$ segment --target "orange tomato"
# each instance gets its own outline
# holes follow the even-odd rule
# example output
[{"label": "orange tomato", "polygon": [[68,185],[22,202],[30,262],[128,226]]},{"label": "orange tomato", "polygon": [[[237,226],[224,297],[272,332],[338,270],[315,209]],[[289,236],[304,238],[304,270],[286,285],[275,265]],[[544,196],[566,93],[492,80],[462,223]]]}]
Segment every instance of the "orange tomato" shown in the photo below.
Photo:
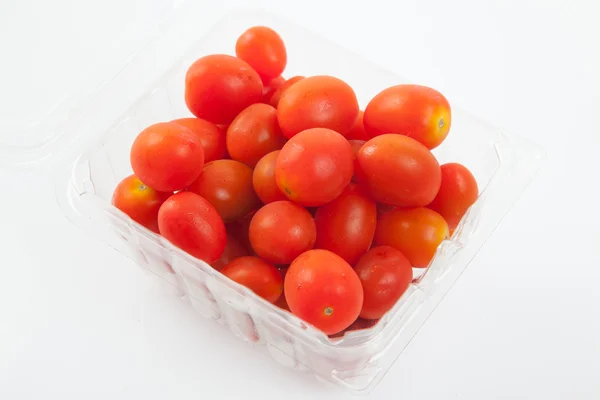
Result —
[{"label": "orange tomato", "polygon": [[226,151],[226,136],[222,130],[219,127],[212,123],[199,118],[181,118],[171,121],[187,128],[199,137],[204,150],[204,159],[205,163],[225,157]]},{"label": "orange tomato", "polygon": [[287,63],[287,55],[285,45],[281,37],[273,29],[263,26],[254,26],[245,31],[238,39],[236,43],[235,49],[237,57],[245,61],[252,66],[265,82],[267,82],[279,76],[284,70]]},{"label": "orange tomato", "polygon": [[275,167],[277,158],[281,150],[276,150],[262,157],[256,165],[253,172],[253,186],[256,193],[263,203],[266,204],[276,201],[287,200],[287,198],[279,188],[277,185],[275,178]]},{"label": "orange tomato", "polygon": [[305,78],[304,76],[295,76],[288,79],[277,89],[273,93],[268,101],[273,107],[277,108],[282,95],[290,87],[299,81]]},{"label": "orange tomato", "polygon": [[283,281],[279,272],[276,267],[257,257],[251,256],[245,256],[233,260],[222,269],[221,273],[237,283],[247,287],[259,296],[269,302],[274,303],[280,298],[283,290]]}]

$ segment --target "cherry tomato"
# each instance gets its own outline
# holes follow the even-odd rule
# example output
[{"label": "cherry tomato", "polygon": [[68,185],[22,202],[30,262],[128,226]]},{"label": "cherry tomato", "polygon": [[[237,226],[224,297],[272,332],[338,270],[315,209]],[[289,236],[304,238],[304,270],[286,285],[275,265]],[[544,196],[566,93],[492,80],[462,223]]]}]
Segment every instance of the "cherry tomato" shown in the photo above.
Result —
[{"label": "cherry tomato", "polygon": [[206,164],[199,178],[190,185],[187,190],[198,194],[208,200],[216,209],[225,222],[229,222],[235,220],[244,216],[259,206],[260,202],[254,191],[252,183],[252,169],[240,162],[233,160],[217,160]]},{"label": "cherry tomato", "polygon": [[220,271],[223,267],[232,261],[238,258],[249,255],[248,251],[243,247],[233,235],[227,233],[226,240],[226,244],[223,252],[218,260],[212,264],[213,268]]},{"label": "cherry tomato", "polygon": [[146,128],[136,137],[131,148],[130,160],[134,173],[142,182],[158,191],[165,192],[173,192],[183,189],[194,181],[200,174],[204,165],[204,150],[200,138],[185,127],[174,123],[157,123]]},{"label": "cherry tomato", "polygon": [[411,137],[425,145],[428,149],[433,149],[441,144],[448,134],[451,124],[451,110],[448,101],[442,94],[435,90],[425,86],[404,84],[391,87],[384,90],[374,97],[367,106],[364,113],[364,124],[367,134],[371,137],[391,133],[401,134]]},{"label": "cherry tomato", "polygon": [[292,313],[329,335],[337,333],[345,329],[353,323],[359,315],[363,302],[363,291],[359,278],[350,265],[337,255],[327,250],[315,249],[301,254],[290,266],[284,282],[284,293],[289,306]]},{"label": "cherry tomato", "polygon": [[395,209],[379,216],[374,239],[374,244],[378,246],[390,246],[402,252],[415,268],[424,268],[428,266],[441,242],[449,236],[448,226],[443,217],[436,212],[427,208],[421,207],[408,209]]},{"label": "cherry tomato", "polygon": [[218,260],[224,250],[226,243],[226,233],[224,224],[216,209],[205,199],[195,193],[187,192],[180,192],[173,195],[163,203],[159,210],[158,221],[160,234],[176,246],[197,258],[210,264]]},{"label": "cherry tomato", "polygon": [[262,99],[263,85],[261,79],[255,70],[243,60],[227,55],[217,54],[203,57],[194,62],[187,71],[185,82],[185,100],[188,108],[195,116],[216,124],[228,124],[244,109],[250,105],[258,102]]},{"label": "cherry tomato", "polygon": [[[283,86],[286,81],[282,76],[278,76],[265,84],[263,81],[263,91],[262,102],[266,104],[270,104],[270,100],[275,92]],[[274,107],[276,108],[276,104]]]},{"label": "cherry tomato", "polygon": [[[361,140],[349,140],[348,142],[350,143],[352,150],[353,154],[354,170],[355,172],[359,168],[358,163],[357,156],[360,149],[366,142],[367,141]],[[353,175],[352,180],[354,182],[358,181],[355,175]]]},{"label": "cherry tomato", "polygon": [[407,289],[413,278],[412,266],[410,262],[400,251],[388,246],[381,246],[371,249],[362,256],[354,268],[362,284],[364,295],[364,300],[361,312],[360,317],[366,319],[379,319],[396,304],[398,300]]},{"label": "cherry tomato", "polygon": [[253,248],[257,255],[266,260],[275,264],[289,264],[299,255],[303,252],[313,248],[316,238],[316,227],[312,216],[302,207],[289,201],[277,201],[264,206],[255,213],[251,221],[249,229],[249,237]]},{"label": "cherry tomato", "polygon": [[277,108],[282,95],[290,87],[297,82],[305,78],[304,76],[295,76],[286,80],[272,95],[269,100],[269,104],[276,108]]},{"label": "cherry tomato", "polygon": [[279,299],[283,290],[283,281],[279,271],[272,265],[257,257],[250,256],[246,256],[235,259],[225,266],[221,271],[226,276],[239,284],[245,286],[264,299],[269,302],[274,303]]},{"label": "cherry tomato", "polygon": [[280,152],[279,150],[270,153],[261,158],[259,162],[256,165],[253,172],[253,186],[256,193],[262,202],[266,204],[276,201],[287,200],[287,198],[279,188],[277,185],[275,178],[275,170],[276,160]]},{"label": "cherry tomato", "polygon": [[363,121],[364,112],[361,110],[357,119],[354,125],[348,132],[345,136],[349,140],[353,140],[366,141],[372,138],[366,133]]},{"label": "cherry tomato", "polygon": [[477,183],[471,172],[463,165],[456,163],[449,163],[441,166],[442,179],[441,180],[441,186],[436,197],[427,207],[441,214],[447,222],[451,231],[455,229],[466,212],[477,199],[479,192]]},{"label": "cherry tomato", "polygon": [[287,89],[280,99],[277,109],[279,123],[284,136],[290,138],[302,131],[312,128],[327,128],[335,131],[345,136],[355,124],[359,114],[359,108],[356,96],[352,88],[342,80],[329,76],[313,76],[300,80]]},{"label": "cherry tomato", "polygon": [[221,129],[212,123],[198,118],[182,118],[171,121],[187,128],[199,137],[204,150],[204,159],[205,163],[219,159],[222,159],[226,153],[226,135]]},{"label": "cherry tomato", "polygon": [[368,141],[359,151],[357,156],[358,166],[356,176],[359,183],[364,186],[375,200],[382,203],[404,207],[414,207],[427,205],[434,199],[440,187],[441,181],[441,171],[438,162],[427,148],[415,140],[405,136],[394,134],[387,134],[378,136]]},{"label": "cherry tomato", "polygon": [[262,26],[254,26],[245,31],[237,40],[235,49],[237,57],[245,61],[255,69],[265,82],[277,77],[283,72],[287,63],[287,55],[284,43],[280,36],[270,28]]},{"label": "cherry tomato", "polygon": [[304,131],[295,136],[284,145],[277,159],[275,173],[277,185],[289,199],[305,206],[319,206],[327,203],[338,197],[350,182],[353,174],[353,159],[351,146],[343,136],[333,130],[322,128],[312,128]]},{"label": "cherry tomato", "polygon": [[271,152],[282,148],[286,139],[282,136],[277,119],[277,112],[275,108],[267,104],[258,103],[250,106],[241,112],[233,121],[229,126],[227,132],[227,149],[232,159],[242,162],[253,168],[259,160],[265,155]]},{"label": "cherry tomato", "polygon": [[131,175],[120,182],[117,186],[112,197],[112,204],[117,208],[129,216],[133,220],[141,225],[154,232],[158,233],[158,212],[161,205],[172,193],[167,193],[159,192],[143,184],[135,175]]},{"label": "cherry tomato", "polygon": [[376,228],[377,216],[376,203],[367,197],[357,185],[350,184],[341,195],[331,202],[318,208],[315,218],[315,222],[317,230],[317,237],[315,248],[325,249],[333,252],[341,257],[347,262],[352,265],[370,248]]}]

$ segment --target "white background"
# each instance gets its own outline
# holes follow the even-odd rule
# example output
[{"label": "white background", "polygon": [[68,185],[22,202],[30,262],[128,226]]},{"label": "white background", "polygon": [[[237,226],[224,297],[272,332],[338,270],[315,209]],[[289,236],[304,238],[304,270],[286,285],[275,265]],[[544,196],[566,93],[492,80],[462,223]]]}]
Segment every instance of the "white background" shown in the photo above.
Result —
[{"label": "white background", "polygon": [[[547,156],[538,175],[372,395],[371,399],[600,399],[600,229],[597,148],[600,143],[600,30],[598,2],[545,0],[419,0],[351,2],[305,1],[299,2],[270,1],[236,2],[245,5],[262,5],[325,36],[412,80],[438,88],[455,103],[512,134],[525,136],[544,146]],[[0,399],[216,399],[229,398],[344,399],[352,396],[280,367],[261,352],[236,340],[215,324],[199,318],[172,295],[158,288],[131,262],[70,224],[58,211],[50,182],[42,176],[0,170],[0,239],[2,255],[0,282]],[[169,0],[107,0],[95,2],[71,0],[1,0],[0,5],[0,115],[36,119],[34,114],[82,83],[90,74],[98,79],[119,68],[126,56],[140,45],[153,20],[171,6]],[[197,30],[235,5],[233,1],[207,2]]]}]

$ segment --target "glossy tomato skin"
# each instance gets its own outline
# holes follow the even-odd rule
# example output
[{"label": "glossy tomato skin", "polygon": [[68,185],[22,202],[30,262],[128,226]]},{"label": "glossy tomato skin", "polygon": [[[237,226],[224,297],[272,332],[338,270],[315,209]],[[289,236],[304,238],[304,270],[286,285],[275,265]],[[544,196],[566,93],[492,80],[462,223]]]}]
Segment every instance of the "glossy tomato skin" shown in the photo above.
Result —
[{"label": "glossy tomato skin", "polygon": [[441,242],[449,236],[448,226],[443,217],[434,211],[424,207],[405,209],[395,209],[379,216],[374,239],[374,246],[390,246],[402,252],[415,268],[424,268],[428,266]]},{"label": "glossy tomato skin", "polygon": [[448,134],[451,124],[451,108],[446,98],[439,92],[434,89],[425,86],[404,84],[391,87],[382,91],[371,100],[364,111],[364,124],[366,132],[371,138],[383,134],[393,133],[405,135],[411,137],[425,145],[428,149],[433,149],[441,144]]},{"label": "glossy tomato skin", "polygon": [[284,291],[286,299],[292,313],[329,335],[335,334],[345,329],[353,323],[359,315],[363,302],[363,291],[359,278],[350,265],[337,255],[329,251],[320,249],[314,249],[301,254],[289,267],[284,283]]},{"label": "glossy tomato skin", "polygon": [[379,319],[396,304],[398,300],[407,289],[413,278],[412,266],[410,262],[400,251],[388,246],[379,246],[371,249],[362,256],[354,268],[362,284],[364,295],[364,300],[361,312],[360,317],[366,319]]},{"label": "glossy tomato skin", "polygon": [[250,105],[258,102],[262,99],[263,85],[261,79],[255,70],[246,62],[238,58],[227,55],[216,54],[202,57],[193,63],[188,70],[185,79],[185,100],[188,108],[195,116],[216,124],[228,124],[244,109]]},{"label": "glossy tomato skin", "polygon": [[225,157],[226,151],[226,136],[222,130],[219,127],[212,123],[199,118],[182,118],[171,121],[172,122],[184,126],[199,137],[204,150],[204,162],[207,163]]},{"label": "glossy tomato skin", "polygon": [[200,138],[182,125],[167,122],[154,124],[146,128],[137,136],[132,145],[130,153],[130,162],[135,175],[144,183],[157,191],[170,192],[181,190],[193,182],[200,174],[204,165],[204,150]]},{"label": "glossy tomato skin", "polygon": [[225,222],[230,222],[240,218],[249,213],[260,205],[260,201],[254,191],[252,183],[252,170],[246,165],[238,161],[232,160],[216,160],[205,165],[201,175],[186,189],[203,197],[211,203],[216,209]]},{"label": "glossy tomato skin", "polygon": [[287,198],[279,188],[277,185],[275,178],[275,169],[276,161],[280,151],[276,150],[262,157],[256,165],[253,171],[253,186],[256,193],[262,202],[266,204],[276,201],[287,200]]},{"label": "glossy tomato skin", "polygon": [[239,243],[237,239],[232,235],[228,233],[226,237],[226,244],[223,252],[217,261],[212,264],[213,268],[219,271],[226,265],[235,259],[249,255],[247,249]]},{"label": "glossy tomato skin", "polygon": [[358,182],[365,187],[373,198],[378,202],[403,207],[415,207],[427,205],[434,199],[440,187],[441,181],[441,171],[437,160],[427,148],[415,140],[402,135],[387,134],[378,136],[368,141],[359,151],[357,155],[358,164],[356,174]]},{"label": "glossy tomato skin", "polygon": [[271,99],[275,92],[283,86],[286,81],[281,75],[271,80],[266,83],[263,80],[263,90],[262,103],[269,104]]},{"label": "glossy tomato skin", "polygon": [[367,141],[372,137],[366,133],[363,120],[364,116],[364,112],[361,110],[357,119],[355,123],[345,136],[349,140],[354,140]]},{"label": "glossy tomato skin", "polygon": [[117,186],[112,197],[112,204],[117,208],[129,216],[130,218],[153,232],[158,233],[158,212],[161,205],[172,193],[159,192],[142,183],[135,175],[130,175],[121,181]]},{"label": "glossy tomato skin", "polygon": [[197,258],[210,264],[216,261],[222,254],[226,244],[226,233],[223,221],[213,206],[205,199],[195,193],[187,192],[180,192],[173,195],[161,205],[158,216],[158,222],[160,234],[176,246]]},{"label": "glossy tomato skin", "polygon": [[312,128],[304,131],[296,135],[285,144],[277,158],[275,175],[277,184],[281,191],[292,201],[308,207],[323,205],[337,198],[351,181],[353,173],[353,156],[351,146],[343,136],[333,130],[322,128]]},{"label": "glossy tomato skin", "polygon": [[285,143],[285,139],[282,134],[277,121],[277,112],[275,108],[267,104],[258,103],[250,106],[242,111],[233,121],[229,126],[227,132],[227,150],[232,159],[242,162],[250,167],[254,167],[259,160],[265,155],[273,151],[281,149]]},{"label": "glossy tomato skin", "polygon": [[328,250],[338,255],[351,265],[354,265],[361,255],[370,248],[376,228],[377,216],[376,203],[367,197],[357,185],[351,183],[338,198],[318,208],[315,217],[315,222],[317,230],[317,237],[315,248]]},{"label": "glossy tomato skin", "polygon": [[451,231],[455,229],[466,212],[476,201],[479,193],[478,185],[472,173],[463,165],[456,163],[449,163],[441,166],[441,171],[442,175],[441,186],[434,200],[427,207],[439,213],[447,222]]},{"label": "glossy tomato skin", "polygon": [[247,287],[259,296],[269,302],[274,303],[280,298],[283,290],[283,281],[280,273],[276,267],[257,257],[251,256],[247,256],[234,259],[221,270],[221,273],[236,282]]},{"label": "glossy tomato skin", "polygon": [[316,238],[316,227],[313,217],[302,207],[289,201],[277,201],[264,206],[255,213],[251,221],[249,229],[249,238],[253,248],[257,255],[269,262],[276,264],[289,264],[302,253],[313,248]]},{"label": "glossy tomato skin", "polygon": [[287,62],[287,54],[284,42],[277,32],[270,28],[263,26],[254,26],[245,31],[237,40],[235,49],[237,57],[245,61],[256,70],[263,80],[268,82],[280,75],[285,69]]},{"label": "glossy tomato skin", "polygon": [[359,108],[356,96],[352,88],[345,82],[337,78],[329,76],[312,76],[298,81],[284,92],[278,104],[277,110],[279,123],[284,136],[291,138],[300,132],[312,128],[327,128],[335,131],[345,136],[355,124],[359,114]]},{"label": "glossy tomato skin", "polygon": [[277,108],[282,95],[294,84],[299,81],[305,78],[304,76],[295,76],[288,79],[277,89],[274,92],[268,100],[269,104],[276,108]]}]

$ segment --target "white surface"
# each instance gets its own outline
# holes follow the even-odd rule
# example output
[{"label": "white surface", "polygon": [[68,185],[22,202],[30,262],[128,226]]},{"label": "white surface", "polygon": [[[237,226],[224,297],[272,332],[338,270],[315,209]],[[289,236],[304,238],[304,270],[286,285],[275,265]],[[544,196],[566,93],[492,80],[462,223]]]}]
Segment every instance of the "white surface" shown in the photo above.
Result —
[{"label": "white surface", "polygon": [[[600,269],[597,147],[600,143],[598,112],[600,108],[600,70],[598,5],[590,1],[521,0],[484,2],[472,0],[439,1],[405,0],[391,8],[392,2],[358,2],[356,6],[343,2],[305,1],[297,3],[257,1],[252,4],[264,5],[411,79],[441,89],[451,101],[512,133],[518,133],[543,145],[548,154],[540,173],[372,395],[372,399],[596,399],[600,397],[600,290]],[[57,396],[64,399],[136,399],[231,398],[344,399],[351,396],[317,383],[314,379],[282,369],[263,353],[238,341],[212,322],[202,320],[171,295],[158,289],[132,262],[73,227],[59,212],[49,182],[38,177],[0,170],[0,216],[3,259],[0,280],[0,399],[33,399]],[[142,26],[150,26],[151,16],[164,10],[170,1],[107,0],[95,3],[64,0],[4,0],[0,6],[0,42],[3,53],[0,78],[2,114],[25,116],[80,84],[87,71],[116,70],[143,35],[126,22],[135,17]],[[207,3],[204,21],[222,13],[234,4]]]}]

